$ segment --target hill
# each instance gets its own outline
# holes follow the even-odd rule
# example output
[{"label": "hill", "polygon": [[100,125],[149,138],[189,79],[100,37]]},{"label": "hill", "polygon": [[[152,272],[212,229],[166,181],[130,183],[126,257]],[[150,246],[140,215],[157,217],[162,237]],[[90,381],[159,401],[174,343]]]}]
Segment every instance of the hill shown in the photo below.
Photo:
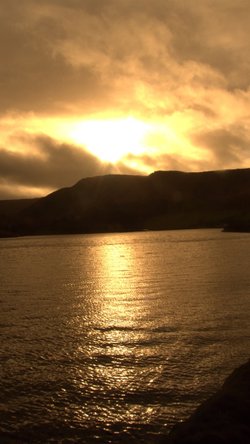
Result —
[{"label": "hill", "polygon": [[[2,222],[1,230],[21,235],[28,234],[81,233],[165,229],[217,227],[249,231],[250,223],[250,169],[231,170],[189,173],[174,171],[159,171],[147,176],[121,175],[110,175],[86,178],[81,180],[72,187],[60,189],[43,198],[23,202],[17,210],[17,202],[14,206],[16,210],[7,212],[8,227]],[[3,203],[0,201],[0,216]]]},{"label": "hill", "polygon": [[39,199],[35,198],[33,199],[27,199],[5,200],[0,200],[0,236],[4,237],[13,235],[13,225],[15,221],[19,219],[19,215],[25,208],[29,207]]}]

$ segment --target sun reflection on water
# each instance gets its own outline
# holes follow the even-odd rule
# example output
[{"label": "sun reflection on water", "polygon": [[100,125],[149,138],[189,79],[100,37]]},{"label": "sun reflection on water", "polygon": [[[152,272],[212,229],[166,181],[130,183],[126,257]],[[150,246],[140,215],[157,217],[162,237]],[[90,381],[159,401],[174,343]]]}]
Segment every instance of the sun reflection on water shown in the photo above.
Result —
[{"label": "sun reflection on water", "polygon": [[[88,334],[87,341],[79,341],[76,351],[77,359],[82,355],[84,359],[84,368],[74,368],[74,384],[81,393],[88,394],[90,403],[101,404],[99,419],[104,427],[109,428],[115,424],[123,422],[130,424],[137,422],[147,424],[159,413],[157,403],[153,398],[152,394],[163,371],[163,365],[155,361],[154,357],[158,351],[157,347],[152,347],[152,334],[147,324],[147,319],[152,316],[153,306],[148,301],[145,283],[141,272],[143,265],[143,257],[139,257],[133,244],[129,243],[119,243],[117,238],[115,243],[105,243],[100,247],[92,265],[93,277],[96,283],[95,291],[92,295],[96,302],[92,305],[91,322],[92,327]],[[77,324],[75,328],[82,330],[86,321],[84,317],[77,316]],[[89,420],[91,421],[92,409],[88,404]],[[82,412],[85,422],[87,416]],[[78,410],[77,416],[82,415]]]},{"label": "sun reflection on water", "polygon": [[246,234],[225,234],[215,230],[196,230],[179,232],[153,232],[76,236],[58,236],[6,239],[1,244],[2,267],[5,284],[1,291],[2,315],[1,329],[6,340],[2,343],[4,374],[1,386],[1,393],[7,408],[0,419],[12,437],[19,433],[23,441],[36,442],[38,429],[42,442],[74,442],[110,444],[157,442],[160,434],[164,434],[177,421],[184,419],[216,386],[235,367],[248,358],[249,344],[249,296],[250,280],[247,266],[250,256],[250,237]]},{"label": "sun reflection on water", "polygon": [[[101,319],[105,326],[109,327],[113,324],[121,326],[133,327],[137,317],[137,308],[134,298],[134,290],[135,282],[131,279],[133,271],[136,267],[135,251],[131,245],[123,244],[112,244],[108,245],[105,245],[100,255],[101,275],[101,279],[102,303],[103,301]],[[116,334],[120,332],[117,330]]]}]

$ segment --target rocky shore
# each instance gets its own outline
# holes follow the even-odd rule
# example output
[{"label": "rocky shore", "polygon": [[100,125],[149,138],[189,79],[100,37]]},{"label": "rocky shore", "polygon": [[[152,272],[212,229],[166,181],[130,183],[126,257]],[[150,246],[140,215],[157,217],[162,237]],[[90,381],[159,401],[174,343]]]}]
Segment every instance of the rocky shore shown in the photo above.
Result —
[{"label": "rocky shore", "polygon": [[190,418],[181,424],[175,426],[167,439],[162,442],[166,444],[250,444],[250,361],[233,372],[225,381],[220,390],[214,395],[200,406]]}]

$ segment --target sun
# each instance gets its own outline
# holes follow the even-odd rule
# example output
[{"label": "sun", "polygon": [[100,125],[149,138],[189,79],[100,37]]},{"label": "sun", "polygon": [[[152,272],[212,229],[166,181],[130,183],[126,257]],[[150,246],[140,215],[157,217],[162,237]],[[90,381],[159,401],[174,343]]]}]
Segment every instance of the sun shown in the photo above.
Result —
[{"label": "sun", "polygon": [[89,151],[103,161],[114,163],[118,162],[123,157],[130,153],[137,155],[145,151],[145,146],[144,141],[149,131],[150,131],[149,124],[132,117],[127,117],[127,118],[87,120],[74,124],[70,132],[69,136],[74,143],[82,145]]}]

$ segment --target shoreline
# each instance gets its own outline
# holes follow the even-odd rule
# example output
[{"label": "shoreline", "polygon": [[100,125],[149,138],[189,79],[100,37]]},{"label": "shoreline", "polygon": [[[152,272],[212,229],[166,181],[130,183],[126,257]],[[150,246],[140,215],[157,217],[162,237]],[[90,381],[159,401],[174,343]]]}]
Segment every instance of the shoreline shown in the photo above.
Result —
[{"label": "shoreline", "polygon": [[172,430],[168,436],[161,441],[162,444],[244,444],[250,443],[250,360],[235,370],[228,376],[219,390],[207,400],[199,406],[193,414],[184,422],[176,425]]}]

